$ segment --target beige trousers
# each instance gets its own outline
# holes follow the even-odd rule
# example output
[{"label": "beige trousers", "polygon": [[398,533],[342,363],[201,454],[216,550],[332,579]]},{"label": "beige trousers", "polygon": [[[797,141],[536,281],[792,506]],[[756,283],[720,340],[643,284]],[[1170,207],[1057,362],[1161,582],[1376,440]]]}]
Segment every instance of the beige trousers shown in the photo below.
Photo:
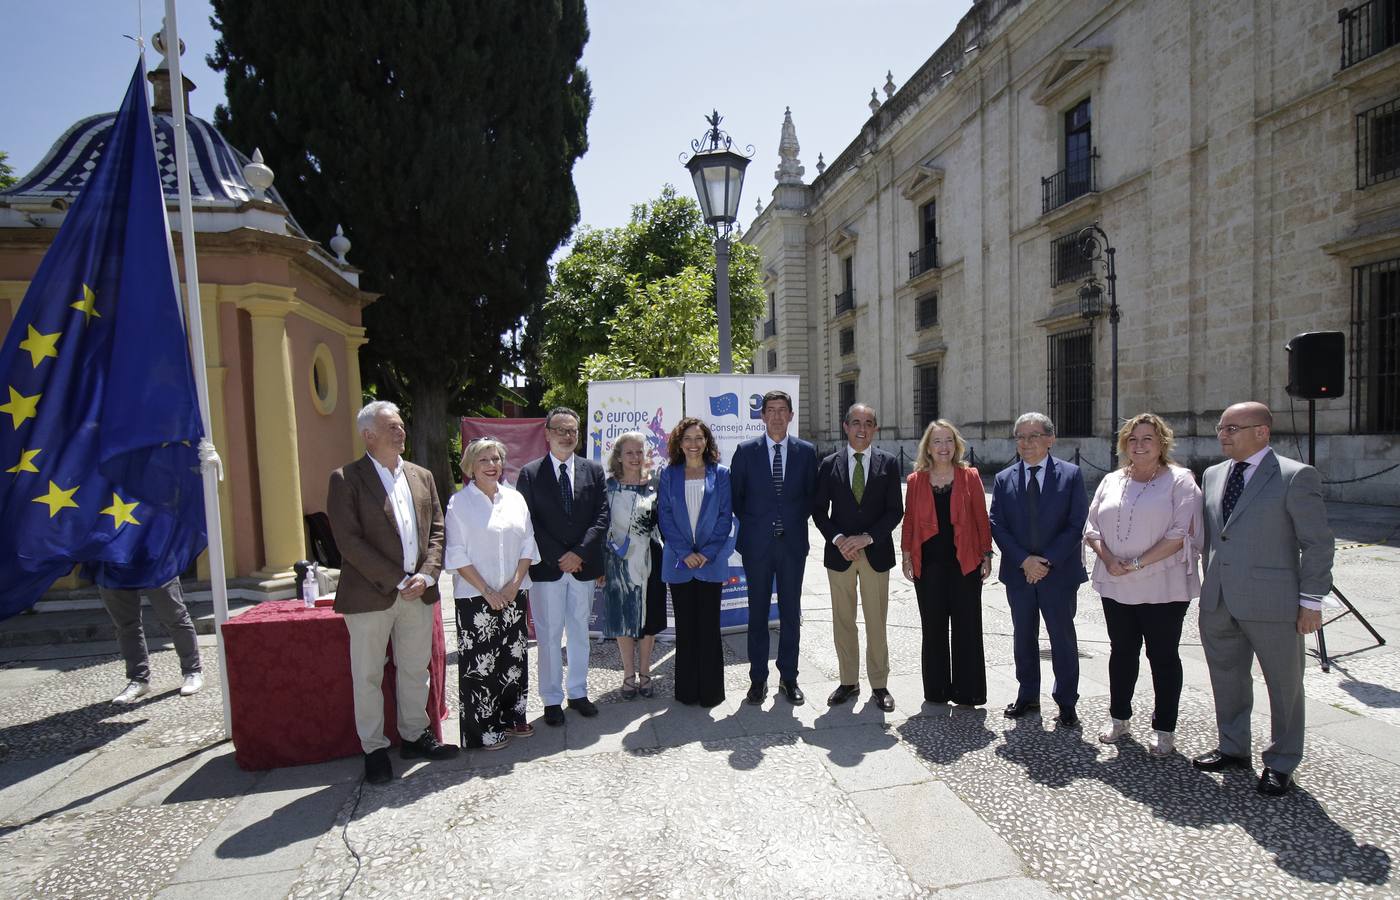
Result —
[{"label": "beige trousers", "polygon": [[858,685],[860,648],[856,620],[857,587],[859,592],[865,622],[867,646],[866,658],[867,676],[872,689],[886,688],[890,670],[886,634],[886,619],[888,604],[889,573],[873,570],[863,549],[845,572],[827,569],[832,603],[834,642],[839,664],[840,684]]},{"label": "beige trousers", "polygon": [[344,615],[350,638],[350,657],[356,730],[365,753],[388,747],[391,741],[384,734],[384,702],[382,687],[387,646],[392,638],[396,673],[397,730],[403,741],[415,740],[430,725],[427,711],[434,608],[418,599],[406,600],[399,598],[388,610]]}]

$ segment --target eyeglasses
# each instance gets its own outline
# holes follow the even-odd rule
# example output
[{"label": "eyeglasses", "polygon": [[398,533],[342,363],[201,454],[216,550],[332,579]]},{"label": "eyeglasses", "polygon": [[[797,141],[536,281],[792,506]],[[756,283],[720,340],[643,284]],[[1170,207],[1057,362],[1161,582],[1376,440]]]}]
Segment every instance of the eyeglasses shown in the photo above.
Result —
[{"label": "eyeglasses", "polygon": [[549,427],[548,430],[563,437],[575,437],[579,433],[577,428],[565,428]]},{"label": "eyeglasses", "polygon": [[1243,429],[1250,428],[1264,427],[1264,423],[1254,423],[1256,424],[1234,425],[1236,424],[1226,425],[1218,425],[1215,429],[1217,435],[1223,434],[1233,436]]},{"label": "eyeglasses", "polygon": [[1026,443],[1038,441],[1046,437],[1046,435],[1042,433],[1031,433],[1033,434],[1021,435],[1014,435],[1014,440],[1019,443]]}]

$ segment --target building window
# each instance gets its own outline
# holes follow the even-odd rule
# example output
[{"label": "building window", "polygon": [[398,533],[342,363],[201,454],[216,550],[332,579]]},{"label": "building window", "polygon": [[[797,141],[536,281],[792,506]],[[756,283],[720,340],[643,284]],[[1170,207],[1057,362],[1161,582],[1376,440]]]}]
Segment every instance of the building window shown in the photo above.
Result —
[{"label": "building window", "polygon": [[938,244],[937,229],[936,201],[930,201],[922,206],[920,212],[920,248],[910,253],[910,278],[939,267],[937,248]]},{"label": "building window", "polygon": [[939,366],[933,363],[915,367],[915,382],[914,401],[916,417],[920,435],[929,423],[939,418]]},{"label": "building window", "polygon": [[843,280],[843,290],[835,295],[835,315],[840,315],[853,309],[854,303],[853,257],[848,256],[841,259],[841,265]]},{"label": "building window", "polygon": [[917,299],[916,314],[916,328],[921,330],[937,325],[938,319],[938,294],[931,294]]},{"label": "building window", "polygon": [[776,372],[778,367],[778,355],[776,350],[769,350],[767,353],[767,372]]},{"label": "building window", "polygon": [[1091,274],[1092,269],[1090,261],[1085,256],[1078,238],[1078,229],[1055,239],[1051,246],[1052,268],[1052,286],[1058,286],[1066,283],[1083,280]]},{"label": "building window", "polygon": [[1093,333],[1091,327],[1048,335],[1048,411],[1056,425],[1058,434],[1066,436],[1091,436],[1093,432]]},{"label": "building window", "polygon": [[856,401],[856,382],[852,380],[838,382],[838,418],[843,421],[848,410]]},{"label": "building window", "polygon": [[1064,114],[1064,144],[1063,149],[1064,169],[1042,179],[1042,214],[1064,205],[1096,189],[1096,166],[1097,154],[1092,145],[1091,112],[1090,100],[1086,98]]},{"label": "building window", "polygon": [[1389,433],[1400,431],[1400,257],[1382,262],[1353,268],[1353,309],[1351,334],[1352,350],[1352,428],[1354,432]]},{"label": "building window", "polygon": [[1338,17],[1342,30],[1341,68],[1344,69],[1400,43],[1400,0],[1368,0],[1349,9],[1342,10]]},{"label": "building window", "polygon": [[1358,114],[1356,125],[1357,188],[1361,189],[1400,176],[1400,100],[1392,100]]},{"label": "building window", "polygon": [[839,352],[841,356],[847,356],[853,354],[855,350],[854,328],[843,328],[839,333]]}]

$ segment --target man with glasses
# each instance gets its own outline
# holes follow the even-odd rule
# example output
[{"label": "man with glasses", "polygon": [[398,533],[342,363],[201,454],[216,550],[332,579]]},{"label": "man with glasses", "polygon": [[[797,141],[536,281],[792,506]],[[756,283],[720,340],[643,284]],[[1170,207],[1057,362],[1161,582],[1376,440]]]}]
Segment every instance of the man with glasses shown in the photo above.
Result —
[{"label": "man with glasses", "polygon": [[536,629],[538,678],[546,725],[556,726],[564,723],[563,704],[565,697],[560,641],[567,637],[568,677],[568,706],[588,718],[599,713],[587,696],[587,674],[589,658],[589,621],[596,579],[603,575],[603,543],[608,530],[609,512],[603,468],[597,463],[575,455],[579,434],[579,416],[571,409],[556,406],[545,418],[549,454],[524,466],[517,477],[517,489],[527,502],[541,561],[530,567],[531,591],[530,608]]},{"label": "man with glasses", "polygon": [[1039,622],[1043,617],[1050,644],[1055,683],[1051,694],[1059,708],[1058,723],[1064,727],[1076,727],[1079,669],[1075,620],[1077,587],[1088,579],[1082,556],[1082,535],[1088,511],[1088,499],[1079,467],[1048,455],[1056,439],[1053,421],[1039,412],[1020,415],[1012,429],[1020,460],[996,475],[990,512],[991,533],[1001,552],[999,579],[1005,585],[1012,616],[1015,669],[1019,687],[1016,700],[1005,708],[1004,716],[1015,719],[1039,707],[1041,671],[1039,648]]},{"label": "man with glasses", "polygon": [[1253,700],[1252,663],[1258,658],[1270,700],[1271,742],[1261,753],[1264,766],[1256,790],[1268,796],[1281,796],[1292,787],[1292,774],[1302,757],[1304,729],[1303,637],[1321,627],[1321,600],[1331,589],[1334,545],[1316,468],[1274,454],[1269,445],[1273,415],[1262,402],[1243,402],[1226,408],[1215,431],[1227,459],[1206,470],[1203,480],[1204,531],[1203,580],[1200,601],[1200,629],[1214,695],[1219,739],[1217,748],[1192,760],[1195,768],[1212,772],[1235,768],[1252,769],[1250,720]]}]

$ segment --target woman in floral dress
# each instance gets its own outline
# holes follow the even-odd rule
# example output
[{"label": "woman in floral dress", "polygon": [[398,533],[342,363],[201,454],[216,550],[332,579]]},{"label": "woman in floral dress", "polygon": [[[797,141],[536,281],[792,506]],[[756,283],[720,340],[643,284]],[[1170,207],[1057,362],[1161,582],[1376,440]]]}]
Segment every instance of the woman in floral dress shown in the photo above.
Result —
[{"label": "woman in floral dress", "polygon": [[617,639],[624,673],[621,691],[623,699],[652,695],[650,664],[656,635],[666,628],[665,589],[659,578],[656,505],[657,493],[646,472],[649,460],[646,434],[631,431],[617,437],[609,460],[607,487],[611,515],[602,583],[604,594],[603,637]]},{"label": "woman in floral dress", "polygon": [[534,730],[526,721],[526,626],[523,590],[529,587],[528,566],[540,559],[526,502],[517,491],[500,482],[506,462],[506,446],[488,437],[472,441],[463,453],[462,467],[469,483],[451,498],[445,515],[446,537],[444,566],[453,571],[457,634],[462,746],[491,750],[503,748],[513,736],[528,737]]}]

